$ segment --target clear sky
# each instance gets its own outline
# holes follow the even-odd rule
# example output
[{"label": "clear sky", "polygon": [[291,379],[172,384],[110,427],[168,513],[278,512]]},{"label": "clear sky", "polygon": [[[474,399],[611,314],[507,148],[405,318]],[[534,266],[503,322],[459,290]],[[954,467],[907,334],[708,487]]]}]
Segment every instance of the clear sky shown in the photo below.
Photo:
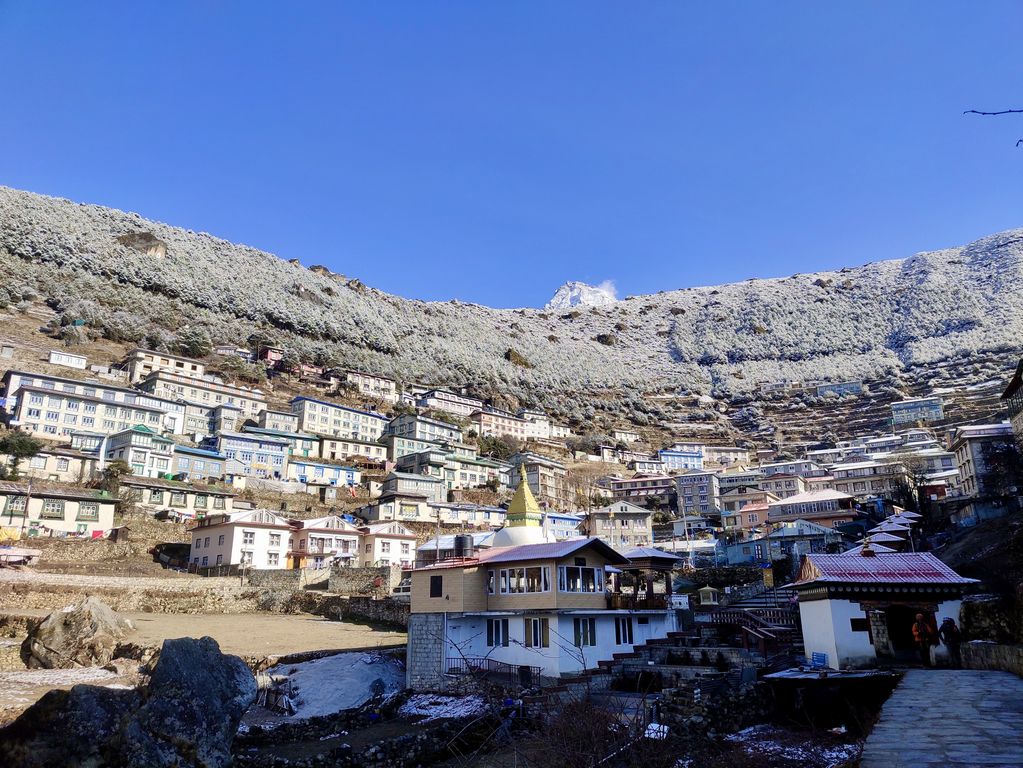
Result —
[{"label": "clear sky", "polygon": [[835,268],[954,245],[1023,223],[1021,195],[1023,116],[963,117],[963,109],[1023,108],[1023,4],[1016,2],[527,2],[218,2],[64,2],[0,0],[0,184],[110,206],[328,267],[390,292],[421,299],[458,299],[505,307],[542,305],[564,280],[614,281],[622,295]]}]

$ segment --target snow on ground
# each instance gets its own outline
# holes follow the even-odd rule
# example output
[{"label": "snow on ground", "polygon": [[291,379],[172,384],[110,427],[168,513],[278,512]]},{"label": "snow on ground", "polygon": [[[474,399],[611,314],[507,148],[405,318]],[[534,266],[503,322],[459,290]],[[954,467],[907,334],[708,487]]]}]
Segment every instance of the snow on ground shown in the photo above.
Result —
[{"label": "snow on ground", "polygon": [[824,736],[818,737],[799,734],[771,725],[756,725],[725,737],[726,741],[740,745],[746,754],[756,760],[755,764],[775,766],[789,764],[803,768],[831,768],[842,765],[858,756],[862,745]]},{"label": "snow on ground", "polygon": [[291,722],[334,713],[363,705],[376,695],[392,694],[404,689],[405,673],[403,665],[391,656],[380,654],[354,652],[337,654],[295,664],[279,665],[266,671],[268,675],[288,677],[291,682],[296,713],[292,715],[275,715],[254,705],[247,715],[254,715],[264,727],[271,727],[275,723]]},{"label": "snow on ground", "polygon": [[17,711],[31,705],[49,690],[57,688],[67,688],[79,684],[109,685],[110,681],[121,679],[118,674],[98,667],[68,669],[44,669],[4,672],[0,672],[0,711]]},{"label": "snow on ground", "polygon": [[472,717],[483,713],[486,709],[486,703],[481,697],[477,696],[456,697],[425,694],[411,696],[400,708],[398,714],[408,717],[422,717],[421,722],[450,718]]}]

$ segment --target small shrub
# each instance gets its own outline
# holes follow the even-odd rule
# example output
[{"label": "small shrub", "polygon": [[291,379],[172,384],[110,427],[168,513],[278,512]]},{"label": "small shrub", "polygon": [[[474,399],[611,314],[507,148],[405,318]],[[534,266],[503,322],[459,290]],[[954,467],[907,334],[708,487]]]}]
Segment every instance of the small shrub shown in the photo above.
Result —
[{"label": "small shrub", "polygon": [[520,353],[513,349],[509,348],[504,355],[504,359],[515,365],[525,368],[533,368],[532,364]]}]

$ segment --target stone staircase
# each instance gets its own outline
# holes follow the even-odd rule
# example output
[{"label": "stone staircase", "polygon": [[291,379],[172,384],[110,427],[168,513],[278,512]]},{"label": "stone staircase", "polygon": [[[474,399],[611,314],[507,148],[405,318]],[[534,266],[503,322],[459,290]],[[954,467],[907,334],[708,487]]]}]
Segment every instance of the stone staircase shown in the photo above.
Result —
[{"label": "stone staircase", "polygon": [[771,651],[776,653],[785,649],[802,645],[801,629],[791,587],[778,587],[738,600],[709,614],[709,622],[715,626],[736,628],[740,631],[745,647],[754,646],[766,655]]}]

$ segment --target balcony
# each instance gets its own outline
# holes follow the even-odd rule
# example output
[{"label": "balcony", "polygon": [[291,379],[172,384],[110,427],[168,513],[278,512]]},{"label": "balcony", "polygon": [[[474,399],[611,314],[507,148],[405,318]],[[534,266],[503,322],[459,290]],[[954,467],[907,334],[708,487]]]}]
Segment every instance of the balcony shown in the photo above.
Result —
[{"label": "balcony", "polygon": [[667,610],[668,606],[668,596],[663,594],[656,594],[651,597],[641,596],[625,593],[609,593],[607,597],[607,606],[609,610]]}]

